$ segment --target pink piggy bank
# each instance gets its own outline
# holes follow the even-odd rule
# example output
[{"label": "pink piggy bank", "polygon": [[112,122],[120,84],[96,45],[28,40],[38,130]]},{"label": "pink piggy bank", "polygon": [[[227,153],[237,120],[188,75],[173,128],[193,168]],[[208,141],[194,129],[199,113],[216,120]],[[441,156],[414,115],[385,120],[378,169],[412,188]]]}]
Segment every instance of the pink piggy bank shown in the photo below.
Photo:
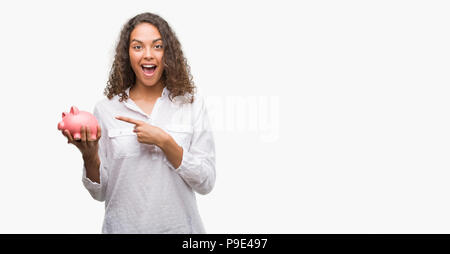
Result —
[{"label": "pink piggy bank", "polygon": [[79,111],[77,107],[71,106],[70,113],[64,112],[62,114],[62,121],[58,123],[58,130],[69,130],[74,139],[81,139],[81,126],[84,125],[90,127],[90,139],[97,139],[97,128],[98,122],[94,115],[88,112],[84,111]]}]

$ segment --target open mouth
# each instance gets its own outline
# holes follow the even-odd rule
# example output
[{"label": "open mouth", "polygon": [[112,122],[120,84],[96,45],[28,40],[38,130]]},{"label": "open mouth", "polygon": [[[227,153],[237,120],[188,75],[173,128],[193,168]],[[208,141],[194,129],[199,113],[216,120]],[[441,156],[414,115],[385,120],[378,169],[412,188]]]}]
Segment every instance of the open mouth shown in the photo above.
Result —
[{"label": "open mouth", "polygon": [[157,67],[156,65],[141,65],[141,67],[143,71],[144,75],[148,76],[152,76],[154,73]]}]

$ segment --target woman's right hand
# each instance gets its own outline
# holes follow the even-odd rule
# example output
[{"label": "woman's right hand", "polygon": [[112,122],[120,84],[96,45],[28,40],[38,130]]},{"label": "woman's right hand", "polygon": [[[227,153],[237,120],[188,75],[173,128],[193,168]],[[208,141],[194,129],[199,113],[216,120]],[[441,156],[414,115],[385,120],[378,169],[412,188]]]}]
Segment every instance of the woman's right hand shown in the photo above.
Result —
[{"label": "woman's right hand", "polygon": [[67,137],[67,143],[70,143],[74,145],[79,149],[82,154],[83,158],[95,158],[95,156],[98,156],[98,142],[101,136],[101,129],[100,125],[97,125],[97,138],[93,140],[90,139],[90,128],[87,128],[87,126],[82,126],[81,129],[81,139],[75,140],[73,138],[69,130],[63,130],[61,131],[63,135]]}]

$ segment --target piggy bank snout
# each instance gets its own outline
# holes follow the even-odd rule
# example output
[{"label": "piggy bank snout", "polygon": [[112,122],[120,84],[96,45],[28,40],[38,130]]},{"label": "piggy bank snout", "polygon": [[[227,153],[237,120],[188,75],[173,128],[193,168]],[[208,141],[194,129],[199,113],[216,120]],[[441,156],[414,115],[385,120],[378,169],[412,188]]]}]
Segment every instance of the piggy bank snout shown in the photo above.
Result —
[{"label": "piggy bank snout", "polygon": [[59,122],[58,125],[58,130],[62,130],[64,127],[64,122]]}]

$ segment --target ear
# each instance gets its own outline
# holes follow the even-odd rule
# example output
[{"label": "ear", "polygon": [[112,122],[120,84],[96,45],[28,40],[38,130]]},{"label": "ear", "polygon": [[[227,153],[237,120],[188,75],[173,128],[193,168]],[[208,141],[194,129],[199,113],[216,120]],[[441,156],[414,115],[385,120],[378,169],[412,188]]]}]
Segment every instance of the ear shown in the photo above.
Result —
[{"label": "ear", "polygon": [[69,114],[67,112],[63,112],[62,114],[62,118],[67,117],[65,116]]},{"label": "ear", "polygon": [[77,115],[79,112],[78,108],[74,106],[72,106],[70,110],[70,113],[74,115]]}]

